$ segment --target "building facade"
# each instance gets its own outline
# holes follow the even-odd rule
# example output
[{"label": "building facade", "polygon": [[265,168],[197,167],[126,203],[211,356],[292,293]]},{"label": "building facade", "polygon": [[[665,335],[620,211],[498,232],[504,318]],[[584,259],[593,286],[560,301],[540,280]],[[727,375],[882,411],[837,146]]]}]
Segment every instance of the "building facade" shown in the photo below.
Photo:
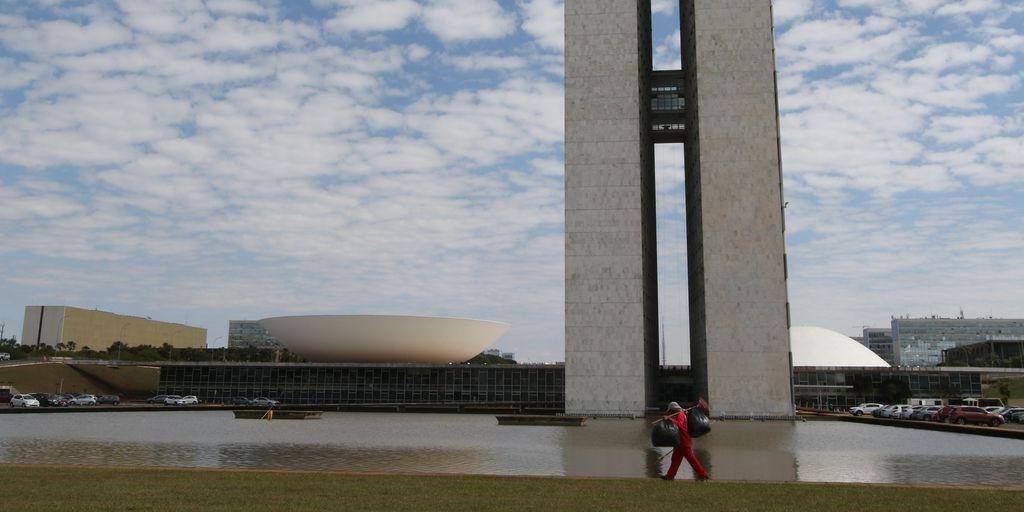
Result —
[{"label": "building facade", "polygon": [[78,350],[87,347],[96,350],[104,350],[119,340],[128,346],[147,345],[159,347],[166,343],[176,348],[206,348],[207,329],[172,323],[96,310],[90,310],[67,306],[26,306],[21,345],[44,345],[55,346],[59,343],[73,342]]},{"label": "building facade", "polygon": [[1024,339],[1024,319],[1008,319],[986,318],[977,319],[928,317],[930,318],[892,318],[891,325],[895,354],[898,364],[902,366],[935,366],[943,361],[943,351],[970,344],[986,341],[992,337],[1007,337]]},{"label": "building facade", "polygon": [[[158,393],[196,396],[205,403],[227,402],[236,397],[268,397],[289,405],[339,406],[485,406],[518,407],[563,411],[566,405],[564,391],[564,367],[560,365],[479,365],[288,363],[209,363],[161,362]],[[984,369],[896,369],[840,367],[796,367],[792,374],[796,404],[805,407],[848,407],[859,403],[877,401],[892,403],[893,397],[946,398],[981,397]],[[664,400],[674,400],[693,386],[689,367],[662,367],[654,390]],[[713,411],[716,416],[727,414]]]},{"label": "building facade", "polygon": [[651,0],[567,0],[565,6],[565,187],[566,199],[565,372],[567,412],[585,414],[639,414],[656,404],[655,382],[659,362],[654,143],[684,144],[691,360],[696,394],[707,397],[716,413],[735,415],[792,415],[789,328],[771,0],[681,0],[682,69],[654,71],[651,62]]},{"label": "building facade", "polygon": [[943,364],[953,366],[983,366],[1024,368],[1024,336],[1006,336],[992,335],[985,341],[947,349],[943,351]]},{"label": "building facade", "polygon": [[907,398],[961,398],[982,396],[982,372],[978,370],[957,369],[949,370],[941,369],[919,370],[905,369],[796,367],[792,375],[796,406],[816,408],[847,408],[864,402],[905,403]]},{"label": "building facade", "polygon": [[242,320],[230,320],[228,332],[228,348],[248,348],[246,347],[279,349],[285,346],[276,338],[269,333],[258,321]]},{"label": "building facade", "polygon": [[562,410],[564,402],[564,368],[560,365],[454,365],[398,364],[266,363],[225,364],[180,363],[161,365],[159,392],[169,394],[194,395],[204,402],[227,401],[234,397],[268,397],[286,404],[317,405],[384,405],[391,404],[524,406]]},{"label": "building facade", "polygon": [[888,328],[869,328],[863,328],[863,333],[861,341],[864,345],[892,366],[898,366],[897,354],[894,348],[892,333],[892,329]]}]

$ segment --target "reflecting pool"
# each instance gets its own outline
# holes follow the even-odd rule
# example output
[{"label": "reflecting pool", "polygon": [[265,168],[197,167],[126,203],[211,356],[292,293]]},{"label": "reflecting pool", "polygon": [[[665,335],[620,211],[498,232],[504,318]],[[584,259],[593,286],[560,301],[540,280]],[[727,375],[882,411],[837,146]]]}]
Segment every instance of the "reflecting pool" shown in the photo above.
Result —
[{"label": "reflecting pool", "polygon": [[[668,458],[659,459],[665,449],[651,448],[646,420],[591,419],[584,427],[497,426],[493,416],[479,415],[368,413],[324,413],[322,420],[288,421],[237,420],[227,411],[165,412],[68,413],[0,415],[0,463],[84,464],[228,468],[298,469],[383,472],[644,477],[658,476],[668,464]],[[715,479],[903,483],[1024,484],[1024,441],[840,422],[761,422],[731,421],[713,423],[713,432],[695,441],[695,452]],[[684,462],[679,478],[692,477]]]}]

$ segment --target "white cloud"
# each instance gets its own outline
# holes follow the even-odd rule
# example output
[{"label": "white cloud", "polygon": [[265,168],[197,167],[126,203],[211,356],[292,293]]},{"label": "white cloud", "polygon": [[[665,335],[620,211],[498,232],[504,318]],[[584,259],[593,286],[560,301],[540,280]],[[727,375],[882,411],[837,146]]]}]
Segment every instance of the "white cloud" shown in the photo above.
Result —
[{"label": "white cloud", "polygon": [[83,25],[64,20],[58,20],[41,23],[34,27],[9,28],[0,32],[0,41],[10,48],[21,52],[44,55],[63,54],[80,54],[132,41],[132,33],[111,19],[97,19]]},{"label": "white cloud", "polygon": [[463,70],[516,70],[526,68],[529,62],[522,57],[514,56],[491,55],[483,54],[468,54],[470,55],[447,56],[445,60],[457,68]]},{"label": "white cloud", "polygon": [[420,13],[421,8],[419,4],[412,0],[378,0],[373,2],[359,1],[346,2],[346,6],[332,19],[323,23],[326,29],[339,34],[387,31],[400,29],[404,27]]},{"label": "white cloud", "polygon": [[520,2],[520,6],[523,11],[524,18],[522,24],[523,30],[535,38],[541,46],[552,49],[561,50],[564,46],[564,2],[557,0],[530,0]]},{"label": "white cloud", "polygon": [[942,144],[956,144],[981,140],[985,139],[1003,132],[1003,122],[999,117],[991,115],[954,115],[950,116],[935,116],[930,119],[927,135]]},{"label": "white cloud", "polygon": [[773,15],[777,24],[784,24],[794,20],[802,18],[809,13],[814,4],[813,0],[775,0],[773,3]]},{"label": "white cloud", "polygon": [[423,22],[427,29],[443,41],[447,43],[486,39],[495,39],[510,35],[515,29],[515,17],[494,0],[431,0],[425,5],[422,15]]}]

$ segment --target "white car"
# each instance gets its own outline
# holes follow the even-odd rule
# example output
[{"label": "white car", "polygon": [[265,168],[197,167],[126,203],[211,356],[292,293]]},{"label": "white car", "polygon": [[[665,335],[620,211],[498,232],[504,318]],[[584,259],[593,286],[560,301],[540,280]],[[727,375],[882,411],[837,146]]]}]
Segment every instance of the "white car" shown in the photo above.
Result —
[{"label": "white car", "polygon": [[20,394],[12,396],[10,403],[12,407],[40,407],[40,404],[38,400],[30,395],[25,395]]},{"label": "white car", "polygon": [[909,411],[912,407],[908,405],[895,405],[891,411],[889,417],[893,419],[899,419],[903,418],[904,411]]},{"label": "white car", "polygon": [[918,405],[916,406],[907,406],[903,409],[899,418],[908,420],[912,418],[913,413],[927,406]]},{"label": "white car", "polygon": [[177,405],[178,400],[182,399],[182,396],[178,395],[166,395],[163,400],[164,405]]},{"label": "white car", "polygon": [[197,397],[192,395],[182,397],[174,398],[169,398],[165,399],[165,404],[170,405],[182,406],[187,405],[198,405],[199,402]]},{"label": "white car", "polygon": [[71,400],[71,404],[76,405],[97,405],[96,397],[92,395],[86,394],[80,394],[74,396]]},{"label": "white car", "polygon": [[863,403],[856,406],[850,408],[849,412],[855,416],[860,416],[866,414],[870,414],[876,410],[882,408],[884,404],[874,403]]},{"label": "white car", "polygon": [[999,414],[998,410],[999,411],[1005,407],[999,406],[986,406],[988,407],[983,407],[983,411],[994,414]]}]

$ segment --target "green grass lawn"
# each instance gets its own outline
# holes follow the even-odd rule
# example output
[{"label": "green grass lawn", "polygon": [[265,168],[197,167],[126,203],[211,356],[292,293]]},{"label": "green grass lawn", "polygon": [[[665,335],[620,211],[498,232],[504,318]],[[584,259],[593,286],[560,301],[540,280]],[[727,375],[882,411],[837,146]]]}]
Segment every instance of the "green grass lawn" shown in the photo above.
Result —
[{"label": "green grass lawn", "polygon": [[386,510],[419,511],[446,510],[490,511],[495,510],[527,511],[682,510],[692,511],[803,510],[910,511],[1017,510],[1024,501],[1024,489],[1001,489],[910,487],[871,485],[663,481],[655,479],[588,479],[525,477],[374,475],[329,473],[210,470],[17,466],[2,466],[4,490],[0,505],[2,511],[269,511]]},{"label": "green grass lawn", "polygon": [[984,391],[984,396],[989,397],[1000,397],[998,388],[1000,383],[1005,383],[1009,384],[1010,396],[1009,405],[1024,405],[1024,378],[1017,378],[1015,379],[1008,379],[993,381]]}]

